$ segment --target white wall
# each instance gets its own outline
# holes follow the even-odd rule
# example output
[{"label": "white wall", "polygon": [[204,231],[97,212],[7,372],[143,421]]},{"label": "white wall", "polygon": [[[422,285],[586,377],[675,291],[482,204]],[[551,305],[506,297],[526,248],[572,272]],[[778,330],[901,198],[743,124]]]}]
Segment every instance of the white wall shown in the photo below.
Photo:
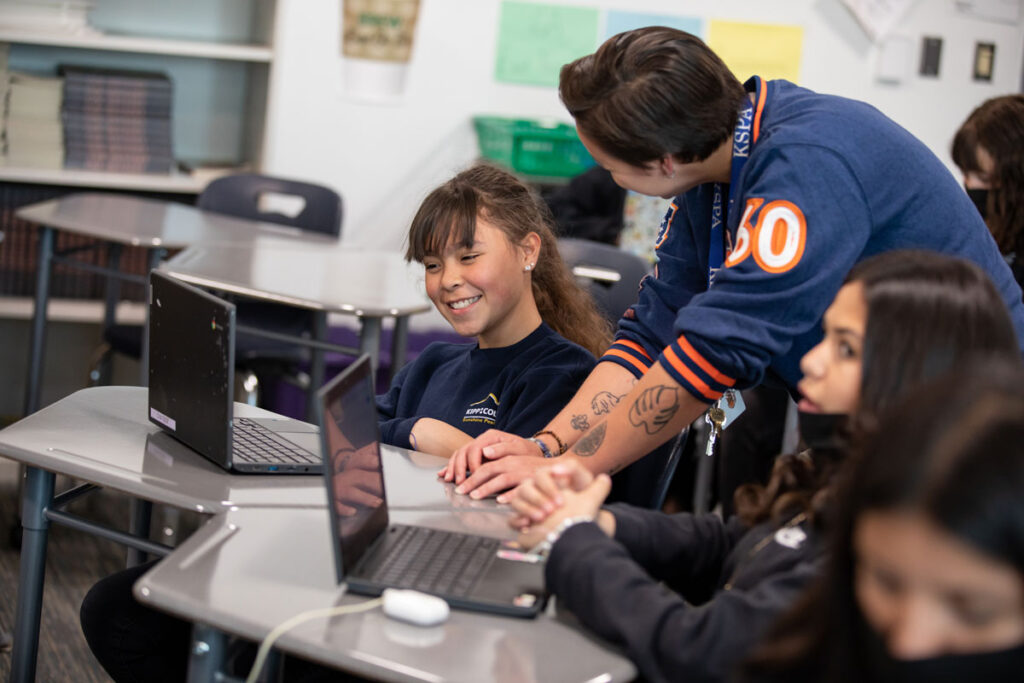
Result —
[{"label": "white wall", "polygon": [[[568,118],[558,101],[556,89],[495,83],[493,76],[500,0],[421,0],[420,20],[404,97],[399,104],[371,104],[346,97],[340,53],[340,0],[278,0],[264,170],[270,173],[316,180],[337,188],[345,198],[344,240],[354,244],[400,249],[407,224],[423,195],[476,156],[476,142],[469,118],[479,113]],[[895,31],[914,39],[914,74],[922,35],[944,38],[940,79],[913,76],[899,87],[877,83],[873,75],[877,49],[839,0],[589,0],[559,0],[557,4],[803,26],[804,36],[801,84],[813,89],[869,101],[918,136],[952,168],[947,147],[955,130],[974,107],[988,97],[1020,90],[1024,34],[1021,27],[966,18],[953,12],[953,0],[918,0]],[[997,43],[993,83],[976,83],[971,80],[974,42]]]}]

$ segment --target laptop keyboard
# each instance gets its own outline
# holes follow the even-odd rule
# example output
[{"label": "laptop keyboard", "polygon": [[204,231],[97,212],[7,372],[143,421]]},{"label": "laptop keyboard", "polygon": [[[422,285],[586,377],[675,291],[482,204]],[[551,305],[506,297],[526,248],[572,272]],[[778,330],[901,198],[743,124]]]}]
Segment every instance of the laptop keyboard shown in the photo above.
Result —
[{"label": "laptop keyboard", "polygon": [[239,460],[250,463],[293,464],[318,464],[322,461],[319,456],[308,451],[282,437],[259,423],[246,418],[235,418],[232,422],[232,446],[233,456]]},{"label": "laptop keyboard", "polygon": [[479,536],[434,530],[423,527],[397,526],[393,533],[399,536],[392,544],[385,557],[370,579],[382,584],[438,594],[462,597],[469,593],[478,579],[488,567],[500,544],[498,540]]}]

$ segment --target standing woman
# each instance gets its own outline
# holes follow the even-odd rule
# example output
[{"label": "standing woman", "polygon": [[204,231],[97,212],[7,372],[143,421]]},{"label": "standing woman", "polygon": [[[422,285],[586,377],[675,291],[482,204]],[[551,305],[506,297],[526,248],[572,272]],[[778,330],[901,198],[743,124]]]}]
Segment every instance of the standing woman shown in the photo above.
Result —
[{"label": "standing woman", "polygon": [[1024,95],[1016,94],[989,99],[973,111],[957,132],[953,140],[951,152],[953,159],[964,175],[964,184],[968,194],[980,212],[1019,283],[1024,282]]},{"label": "standing woman", "polygon": [[1019,362],[971,366],[915,392],[883,419],[873,438],[867,440],[847,488],[843,493],[830,571],[780,624],[747,665],[743,681],[854,683],[859,682],[1018,681],[1024,679],[1024,372]]},{"label": "standing woman", "polygon": [[[742,85],[721,59],[696,36],[666,27],[646,27],[612,36],[594,52],[561,68],[559,93],[592,157],[623,187],[648,195],[673,198],[654,249],[659,257],[655,274],[643,280],[636,303],[620,319],[615,341],[570,401],[542,430],[549,452],[556,448],[594,473],[617,471],[669,440],[715,402],[774,377],[793,391],[801,377],[799,358],[821,340],[820,319],[853,265],[877,253],[906,248],[928,249],[967,259],[982,267],[1000,292],[1020,335],[1024,338],[1024,309],[1020,289],[973,206],[938,158],[911,134],[863,102],[813,92],[786,81],[753,77]],[[454,453],[447,473],[464,491],[480,498],[509,488],[547,464],[537,443],[494,430]]]}]

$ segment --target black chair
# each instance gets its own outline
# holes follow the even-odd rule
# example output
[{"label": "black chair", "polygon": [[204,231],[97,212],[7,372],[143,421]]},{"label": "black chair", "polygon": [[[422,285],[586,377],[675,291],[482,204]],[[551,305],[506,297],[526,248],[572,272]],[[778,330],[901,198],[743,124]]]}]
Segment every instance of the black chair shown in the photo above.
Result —
[{"label": "black chair", "polygon": [[578,280],[588,288],[598,306],[614,326],[624,311],[636,301],[640,281],[650,272],[650,265],[641,257],[611,245],[575,238],[562,238],[558,240],[559,250],[564,260]]},{"label": "black chair", "polygon": [[[305,231],[340,236],[343,208],[342,198],[332,189],[311,183],[255,174],[238,174],[217,179],[209,183],[197,199],[197,208],[242,218],[297,227]],[[258,377],[272,374],[294,378],[301,384],[301,374],[295,371],[299,364],[308,358],[308,352],[295,345],[246,334],[240,330],[236,338],[236,365],[246,376],[242,383],[248,395],[249,402],[256,403],[258,391]],[[242,300],[237,302],[237,324],[292,336],[310,334],[315,322],[315,313],[282,305]],[[136,325],[114,325],[104,332],[106,350],[90,374],[96,384],[107,383],[110,372],[110,351],[136,358],[141,356],[141,327]],[[286,213],[275,208],[274,204],[296,208]]]}]

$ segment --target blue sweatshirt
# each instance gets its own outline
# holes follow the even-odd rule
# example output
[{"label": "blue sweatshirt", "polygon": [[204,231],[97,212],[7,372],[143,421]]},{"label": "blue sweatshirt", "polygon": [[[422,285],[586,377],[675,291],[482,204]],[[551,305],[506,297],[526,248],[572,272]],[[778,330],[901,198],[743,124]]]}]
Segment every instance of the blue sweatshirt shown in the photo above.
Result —
[{"label": "blue sweatshirt", "polygon": [[615,342],[601,360],[620,364],[639,378],[656,361],[694,397],[710,403],[729,387],[746,388],[758,384],[769,368],[793,390],[800,378],[799,359],[822,338],[821,319],[853,264],[880,252],[904,248],[928,249],[972,260],[989,274],[1008,306],[1019,340],[1024,340],[1024,310],[1020,290],[978,212],[950,172],[921,142],[867,103],[812,92],[782,80],[764,82],[755,76],[745,86],[755,97],[749,157],[732,190],[736,202],[726,216],[727,249],[725,262],[708,287],[709,233],[712,220],[713,184],[702,185],[674,198],[656,243],[656,273],[643,281],[636,304],[621,318]]},{"label": "blue sweatshirt", "polygon": [[507,347],[482,349],[475,345],[437,342],[429,345],[418,357],[399,371],[387,393],[376,397],[382,442],[405,448],[411,447],[409,437],[416,420],[425,417],[438,419],[474,437],[492,428],[527,437],[543,428],[569,401],[594,367],[595,359],[587,350],[567,340],[542,323],[536,330],[519,342]]}]

